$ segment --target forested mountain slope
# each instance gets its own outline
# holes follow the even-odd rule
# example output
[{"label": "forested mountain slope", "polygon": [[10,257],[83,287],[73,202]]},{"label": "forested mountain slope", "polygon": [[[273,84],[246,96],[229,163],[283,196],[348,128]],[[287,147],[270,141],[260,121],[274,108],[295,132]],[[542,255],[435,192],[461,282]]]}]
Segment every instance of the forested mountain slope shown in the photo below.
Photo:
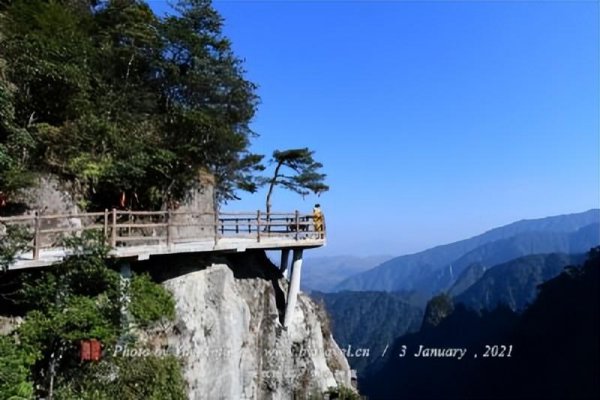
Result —
[{"label": "forested mountain slope", "polygon": [[586,252],[592,247],[600,243],[600,234],[598,227],[600,220],[600,210],[596,209],[581,213],[521,221],[489,231],[473,238],[433,248],[419,253],[397,257],[365,272],[349,278],[336,287],[337,290],[369,290],[402,291],[418,290],[430,294],[449,288],[464,268],[476,262],[493,265],[526,255],[555,252],[561,252],[570,254]]}]

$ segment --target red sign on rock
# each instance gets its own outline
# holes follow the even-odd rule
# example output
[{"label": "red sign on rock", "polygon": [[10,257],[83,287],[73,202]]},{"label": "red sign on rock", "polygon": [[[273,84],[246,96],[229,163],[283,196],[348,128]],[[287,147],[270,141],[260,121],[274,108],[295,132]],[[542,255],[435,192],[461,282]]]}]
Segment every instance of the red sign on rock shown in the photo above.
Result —
[{"label": "red sign on rock", "polygon": [[82,340],[80,343],[80,357],[81,361],[96,361],[100,360],[101,356],[101,342],[95,339],[91,339],[89,340]]}]

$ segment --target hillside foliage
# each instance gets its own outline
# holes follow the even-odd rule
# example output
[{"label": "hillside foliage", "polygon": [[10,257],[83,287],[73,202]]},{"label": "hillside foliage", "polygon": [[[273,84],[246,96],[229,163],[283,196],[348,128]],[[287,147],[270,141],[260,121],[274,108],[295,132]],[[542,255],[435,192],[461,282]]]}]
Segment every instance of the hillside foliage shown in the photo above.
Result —
[{"label": "hillside foliage", "polygon": [[[398,392],[411,399],[488,398],[509,399],[524,398],[557,399],[596,399],[600,388],[600,374],[598,360],[600,353],[598,338],[600,331],[598,322],[599,300],[600,246],[588,252],[588,257],[581,267],[567,267],[562,273],[539,286],[539,296],[520,316],[504,304],[491,311],[483,310],[480,314],[459,304],[436,325],[398,338],[390,348],[389,355],[381,364],[371,368],[363,382],[362,391],[372,398],[389,398]],[[441,349],[463,348],[468,350],[464,359],[418,357],[414,356],[420,347]]]},{"label": "hillside foliage", "polygon": [[245,79],[241,61],[233,54],[229,40],[221,34],[223,20],[207,0],[181,0],[173,3],[173,12],[163,17],[156,16],[145,1],[132,0],[14,0],[0,3],[0,191],[5,196],[30,183],[32,172],[50,172],[77,183],[88,209],[114,206],[120,193],[126,194],[133,208],[156,208],[173,199],[180,198],[194,183],[200,171],[207,170],[216,177],[219,198],[223,200],[234,198],[236,189],[255,191],[256,183],[253,173],[260,169],[261,156],[249,153],[249,145],[253,134],[248,126],[255,113],[258,100],[253,83]]},{"label": "hillside foliage", "polygon": [[403,295],[398,293],[376,292],[357,292],[345,291],[337,293],[327,293],[315,292],[311,293],[311,297],[324,305],[331,319],[333,336],[340,347],[345,353],[351,367],[357,370],[359,378],[367,366],[379,359],[386,351],[386,346],[391,345],[396,338],[406,333],[418,330],[424,313],[418,308],[408,303]]},{"label": "hillside foliage", "polygon": [[[61,399],[85,398],[104,399],[185,399],[185,389],[178,360],[173,357],[157,357],[150,354],[146,357],[122,357],[113,350],[117,344],[135,346],[136,340],[123,324],[124,299],[130,299],[127,306],[139,321],[134,321],[140,328],[175,317],[174,302],[170,294],[146,275],[133,275],[130,285],[124,285],[107,256],[108,249],[91,234],[70,240],[67,244],[74,253],[61,264],[41,271],[18,275],[19,287],[11,301],[26,311],[22,322],[12,334],[0,337],[0,398],[18,398],[27,399],[38,397]],[[86,362],[79,359],[80,340],[99,339],[103,348],[103,359],[98,362]]]}]

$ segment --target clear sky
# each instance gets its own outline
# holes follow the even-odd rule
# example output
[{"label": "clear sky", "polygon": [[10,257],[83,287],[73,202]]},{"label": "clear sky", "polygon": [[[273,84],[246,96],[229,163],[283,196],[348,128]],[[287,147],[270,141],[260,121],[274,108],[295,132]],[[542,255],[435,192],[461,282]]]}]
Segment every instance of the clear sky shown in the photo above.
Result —
[{"label": "clear sky", "polygon": [[[473,236],[489,229],[521,219],[584,211],[600,206],[600,132],[599,3],[593,1],[280,1],[214,1],[215,7],[225,19],[224,33],[232,40],[235,53],[245,61],[246,77],[259,85],[260,107],[252,127],[260,136],[253,144],[253,151],[268,155],[275,149],[306,147],[316,150],[315,157],[324,164],[331,190],[320,197],[302,197],[279,190],[274,193],[274,210],[310,210],[315,202],[320,202],[326,216],[329,235],[327,248],[314,251],[315,255],[362,255],[385,254],[399,255]],[[263,191],[227,205],[228,210],[264,209]],[[163,0],[149,1],[160,15],[168,8]]]}]

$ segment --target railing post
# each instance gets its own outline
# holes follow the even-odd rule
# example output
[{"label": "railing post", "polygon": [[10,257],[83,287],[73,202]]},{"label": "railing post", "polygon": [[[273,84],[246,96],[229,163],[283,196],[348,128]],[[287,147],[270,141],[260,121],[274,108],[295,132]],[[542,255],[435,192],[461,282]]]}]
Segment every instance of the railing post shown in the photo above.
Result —
[{"label": "railing post", "polygon": [[214,210],[213,220],[215,239],[215,247],[219,239],[219,217],[217,214],[217,210]]},{"label": "railing post", "polygon": [[169,209],[168,208],[166,217],[167,219],[167,227],[166,234],[167,246],[170,247],[171,247],[172,241],[172,235],[171,231],[172,217],[171,209]]},{"label": "railing post", "polygon": [[257,210],[257,242],[260,242],[260,224],[261,214],[260,210]]},{"label": "railing post", "polygon": [[40,226],[39,211],[35,211],[34,228],[34,236],[33,240],[34,244],[33,249],[33,259],[38,261],[39,257],[40,249],[41,245],[40,240]]},{"label": "railing post", "polygon": [[236,218],[236,234],[239,234],[239,220],[240,219]]},{"label": "railing post", "polygon": [[116,248],[117,230],[117,217],[116,210],[114,207],[112,210],[112,222],[111,239],[111,243],[110,243],[113,248]]},{"label": "railing post", "polygon": [[104,212],[104,220],[103,235],[104,243],[107,244],[109,239],[108,236],[108,209],[105,209]]},{"label": "railing post", "polygon": [[299,240],[299,212],[297,209],[295,212],[295,220],[296,232],[295,239],[298,240]]}]

